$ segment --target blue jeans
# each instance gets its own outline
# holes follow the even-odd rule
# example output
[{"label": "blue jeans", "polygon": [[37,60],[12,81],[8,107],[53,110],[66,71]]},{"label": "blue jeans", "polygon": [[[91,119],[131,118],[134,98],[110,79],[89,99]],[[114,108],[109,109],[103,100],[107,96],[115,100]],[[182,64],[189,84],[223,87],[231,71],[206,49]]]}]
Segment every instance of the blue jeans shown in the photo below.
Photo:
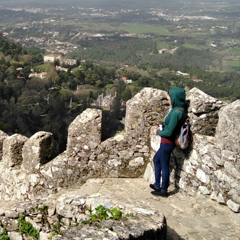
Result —
[{"label": "blue jeans", "polygon": [[[161,192],[166,193],[167,193],[169,184],[169,179],[170,173],[169,164],[171,153],[175,147],[175,144],[163,143],[162,142],[159,149],[156,153],[153,159],[155,171],[155,181],[154,185],[156,188],[160,188],[161,186]],[[160,179],[162,180],[160,186]]]}]

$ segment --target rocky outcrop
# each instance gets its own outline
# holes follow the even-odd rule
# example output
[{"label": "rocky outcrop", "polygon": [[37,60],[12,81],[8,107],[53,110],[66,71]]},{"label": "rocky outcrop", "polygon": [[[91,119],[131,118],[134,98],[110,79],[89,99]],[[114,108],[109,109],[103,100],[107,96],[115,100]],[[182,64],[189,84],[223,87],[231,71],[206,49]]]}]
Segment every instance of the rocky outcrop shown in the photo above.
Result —
[{"label": "rocky outcrop", "polygon": [[[6,200],[33,200],[37,197],[45,197],[62,189],[81,184],[91,177],[144,177],[150,181],[153,177],[152,158],[155,150],[159,147],[160,139],[156,136],[151,136],[150,131],[153,126],[162,122],[169,108],[166,97],[166,92],[157,89],[145,88],[127,102],[125,122],[125,129],[113,137],[101,142],[101,133],[102,111],[95,109],[87,109],[73,121],[69,128],[69,132],[66,151],[55,158],[49,161],[51,149],[51,134],[40,132],[26,141],[22,146],[22,153],[18,150],[17,160],[16,164],[2,164],[8,162],[8,158],[14,150],[4,151],[3,160],[0,164],[0,198]],[[220,203],[228,205],[234,212],[238,212],[240,204],[239,195],[239,147],[234,147],[234,143],[239,143],[238,137],[239,131],[238,121],[239,117],[239,101],[227,105],[207,95],[198,89],[194,88],[188,92],[190,122],[193,135],[193,145],[184,152],[177,149],[172,154],[172,169],[171,182],[185,191],[189,194],[206,194]],[[228,134],[225,132],[228,125]]]}]

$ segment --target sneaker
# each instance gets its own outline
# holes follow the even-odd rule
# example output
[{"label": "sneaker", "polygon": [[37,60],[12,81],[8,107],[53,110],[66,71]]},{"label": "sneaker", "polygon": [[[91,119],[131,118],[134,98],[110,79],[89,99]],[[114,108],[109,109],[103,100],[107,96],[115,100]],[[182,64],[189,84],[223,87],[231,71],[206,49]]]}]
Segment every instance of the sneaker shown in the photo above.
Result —
[{"label": "sneaker", "polygon": [[151,194],[153,194],[153,195],[162,197],[167,198],[168,197],[168,193],[164,193],[160,191],[152,191]]},{"label": "sneaker", "polygon": [[160,192],[161,190],[161,188],[156,188],[154,184],[151,184],[148,186],[157,192]]}]

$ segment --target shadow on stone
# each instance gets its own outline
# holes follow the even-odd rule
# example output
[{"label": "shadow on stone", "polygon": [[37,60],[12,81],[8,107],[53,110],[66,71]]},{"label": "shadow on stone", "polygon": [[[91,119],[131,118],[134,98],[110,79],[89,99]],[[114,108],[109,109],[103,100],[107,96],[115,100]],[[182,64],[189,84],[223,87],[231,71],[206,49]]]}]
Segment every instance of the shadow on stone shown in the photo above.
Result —
[{"label": "shadow on stone", "polygon": [[173,190],[168,192],[169,196],[174,195],[177,193],[178,193],[179,189],[177,188]]},{"label": "shadow on stone", "polygon": [[115,112],[107,111],[108,110],[103,110],[102,113],[102,136],[101,141],[103,141],[114,136],[118,131],[122,131],[124,128],[124,124],[119,120],[119,116],[117,116]]},{"label": "shadow on stone", "polygon": [[167,233],[166,240],[184,240],[184,238],[180,237],[177,232],[168,226],[167,229]]}]

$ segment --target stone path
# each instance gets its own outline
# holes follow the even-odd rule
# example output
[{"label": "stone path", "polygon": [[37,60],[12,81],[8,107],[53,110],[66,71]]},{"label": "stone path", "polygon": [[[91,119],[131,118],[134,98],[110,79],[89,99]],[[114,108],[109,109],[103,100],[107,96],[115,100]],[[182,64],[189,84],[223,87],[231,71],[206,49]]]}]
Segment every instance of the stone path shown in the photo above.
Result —
[{"label": "stone path", "polygon": [[[69,194],[72,192],[78,192],[82,195],[96,196],[98,199],[99,196],[106,197],[113,203],[125,205],[125,207],[132,205],[135,207],[143,206],[143,207],[160,211],[166,217],[168,228],[168,233],[167,240],[240,240],[240,214],[233,213],[228,207],[219,204],[211,200],[207,197],[201,195],[194,197],[187,195],[181,191],[177,192],[171,191],[169,198],[164,198],[153,196],[149,187],[149,183],[142,178],[123,179],[117,178],[107,179],[90,179],[82,186],[76,186],[71,189],[62,189],[58,194],[51,196],[54,198],[63,194]],[[12,203],[4,201],[6,202],[0,202],[0,216]],[[119,206],[111,206],[115,208]]]},{"label": "stone path", "polygon": [[155,206],[155,208],[163,213],[167,220],[168,228],[168,240],[188,239],[197,240],[203,239],[208,240],[240,240],[240,214],[233,213],[228,207],[219,204],[202,195],[191,197],[180,191],[176,193],[171,194],[168,198],[164,198],[153,196],[149,187],[149,183],[143,179],[139,178],[137,179],[107,179],[96,181],[98,180],[88,180],[86,184],[81,187],[81,192],[91,194],[97,193],[105,195],[109,195],[114,199],[121,201],[129,199],[142,201],[152,207]]}]

